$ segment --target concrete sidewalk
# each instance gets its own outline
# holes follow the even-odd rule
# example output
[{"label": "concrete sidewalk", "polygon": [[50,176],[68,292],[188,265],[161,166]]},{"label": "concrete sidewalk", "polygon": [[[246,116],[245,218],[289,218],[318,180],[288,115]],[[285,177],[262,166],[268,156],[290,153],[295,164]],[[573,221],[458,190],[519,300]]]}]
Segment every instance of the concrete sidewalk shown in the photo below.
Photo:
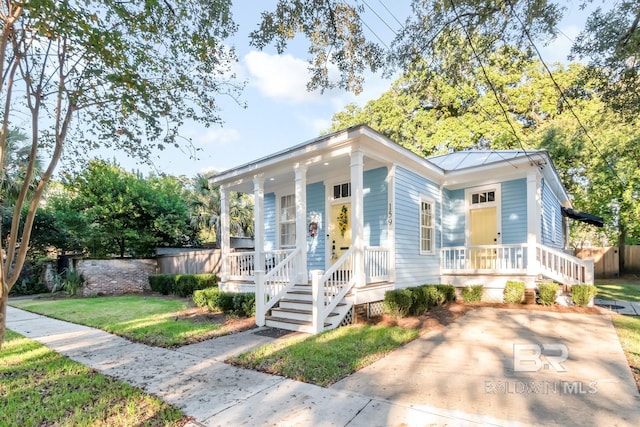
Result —
[{"label": "concrete sidewalk", "polygon": [[[443,425],[640,425],[638,393],[610,320],[605,316],[587,316],[517,310],[476,309],[441,332],[422,337],[329,388],[320,387],[228,365],[222,362],[230,356],[274,340],[261,334],[262,328],[171,350],[137,344],[99,330],[53,319],[9,307],[7,325],[9,329],[33,339],[72,359],[106,374],[139,387],[180,408],[200,426],[271,425],[404,426]],[[509,390],[510,385],[561,381],[547,370],[515,375],[513,371],[513,343],[544,343],[563,342],[569,347],[568,376],[561,378],[571,384],[570,393],[547,394]],[[589,384],[578,391],[574,383],[596,380],[596,393],[589,394]]]}]

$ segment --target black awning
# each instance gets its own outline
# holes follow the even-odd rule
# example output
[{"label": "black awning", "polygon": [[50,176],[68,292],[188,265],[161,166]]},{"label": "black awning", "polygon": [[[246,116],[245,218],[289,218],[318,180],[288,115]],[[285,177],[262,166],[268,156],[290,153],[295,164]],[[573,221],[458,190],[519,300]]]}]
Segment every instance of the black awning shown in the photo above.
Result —
[{"label": "black awning", "polygon": [[562,214],[563,216],[593,225],[599,227],[603,227],[604,223],[604,219],[601,217],[587,213],[582,212],[578,211],[568,208],[562,207]]}]

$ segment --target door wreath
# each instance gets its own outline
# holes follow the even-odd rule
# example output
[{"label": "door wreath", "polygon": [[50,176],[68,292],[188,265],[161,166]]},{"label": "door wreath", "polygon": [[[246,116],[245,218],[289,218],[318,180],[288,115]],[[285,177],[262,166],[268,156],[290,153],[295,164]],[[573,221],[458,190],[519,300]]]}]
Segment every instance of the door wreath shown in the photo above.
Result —
[{"label": "door wreath", "polygon": [[346,206],[347,205],[343,205],[340,212],[337,217],[338,227],[341,233],[341,236],[344,237],[345,232],[347,228],[348,222],[348,210]]}]

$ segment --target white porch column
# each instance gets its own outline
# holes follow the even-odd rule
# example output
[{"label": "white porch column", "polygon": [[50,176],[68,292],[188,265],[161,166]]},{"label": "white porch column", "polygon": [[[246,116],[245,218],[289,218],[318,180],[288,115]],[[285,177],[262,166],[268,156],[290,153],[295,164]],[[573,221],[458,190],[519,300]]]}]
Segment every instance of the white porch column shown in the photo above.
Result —
[{"label": "white porch column", "polygon": [[527,241],[528,245],[527,254],[527,275],[538,275],[538,264],[536,260],[536,245],[541,242],[541,212],[542,200],[540,175],[537,169],[528,173],[527,178]]},{"label": "white porch column", "polygon": [[264,270],[265,266],[264,255],[264,178],[262,174],[254,176],[253,184],[254,182],[254,243],[255,261],[254,270]]},{"label": "white porch column", "polygon": [[355,287],[361,287],[366,285],[364,258],[364,241],[363,237],[364,231],[364,223],[363,192],[363,152],[356,150],[351,153],[350,163],[351,195],[351,223],[354,269]]},{"label": "white porch column", "polygon": [[228,279],[229,273],[228,269],[229,265],[227,256],[230,251],[230,231],[229,208],[229,195],[228,188],[221,184],[220,189],[220,236],[216,236],[220,243],[222,259],[221,272],[221,280],[224,284]]},{"label": "white porch column", "polygon": [[306,197],[306,177],[307,167],[298,163],[294,167],[295,175],[295,192],[296,214],[296,248],[301,250],[298,260],[298,268],[296,281],[300,284],[304,284],[308,283],[307,266],[307,244],[306,240],[307,230],[307,223],[306,212],[307,208]]}]

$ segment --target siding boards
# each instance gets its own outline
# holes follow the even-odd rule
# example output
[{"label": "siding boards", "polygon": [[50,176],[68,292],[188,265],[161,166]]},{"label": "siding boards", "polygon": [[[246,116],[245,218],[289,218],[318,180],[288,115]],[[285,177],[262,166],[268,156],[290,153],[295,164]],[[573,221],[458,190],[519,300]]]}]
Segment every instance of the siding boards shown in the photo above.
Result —
[{"label": "siding boards", "polygon": [[307,219],[306,228],[312,222],[316,222],[318,227],[316,237],[310,237],[308,230],[306,239],[307,243],[307,267],[309,271],[316,269],[325,270],[325,246],[326,240],[325,236],[326,232],[325,227],[325,187],[323,182],[316,182],[318,183],[308,184],[306,188],[307,204]]},{"label": "siding boards", "polygon": [[442,247],[465,246],[465,232],[466,224],[464,194],[464,189],[454,190],[445,190],[443,191],[444,205],[442,222],[443,232],[443,238]]},{"label": "siding boards", "polygon": [[561,207],[560,203],[550,188],[546,184],[544,180],[542,180],[542,206],[541,225],[542,243],[548,246],[561,249],[564,247],[562,220]]},{"label": "siding boards", "polygon": [[277,228],[276,217],[276,198],[275,193],[268,193],[264,195],[264,225],[265,229],[264,234],[265,245],[264,250],[273,250],[277,249],[277,236],[276,232]]},{"label": "siding boards", "polygon": [[526,178],[503,182],[501,185],[501,213],[502,221],[501,228],[503,244],[518,244],[527,242],[527,189]]},{"label": "siding boards", "polygon": [[[440,282],[439,265],[439,250],[441,246],[440,236],[441,222],[439,217],[440,207],[439,187],[431,181],[401,167],[397,167],[395,175],[395,212],[393,216],[395,228],[396,250],[396,273],[395,288],[402,288],[416,286],[427,283],[436,283]],[[434,200],[435,214],[435,228],[436,240],[435,251],[433,255],[420,255],[419,221],[420,200],[421,194]]]},{"label": "siding boards", "polygon": [[387,167],[382,167],[376,169],[365,171],[363,176],[364,184],[364,239],[365,245],[372,246],[388,246],[388,234],[387,216],[388,198],[387,171]]}]

